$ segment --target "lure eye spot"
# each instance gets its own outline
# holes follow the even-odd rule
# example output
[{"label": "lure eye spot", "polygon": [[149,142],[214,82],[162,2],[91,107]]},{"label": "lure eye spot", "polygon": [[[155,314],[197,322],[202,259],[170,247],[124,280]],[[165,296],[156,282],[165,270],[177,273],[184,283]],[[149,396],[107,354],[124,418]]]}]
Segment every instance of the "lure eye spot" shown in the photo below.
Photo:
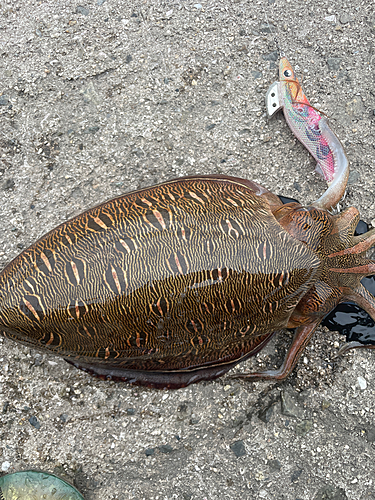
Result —
[{"label": "lure eye spot", "polygon": [[276,103],[273,103],[272,106],[275,107],[277,106]]},{"label": "lure eye spot", "polygon": [[275,92],[271,93],[271,97],[275,97],[275,93],[273,93]]},{"label": "lure eye spot", "polygon": [[288,77],[292,77],[292,71],[288,69],[286,69],[283,74],[285,75],[283,76],[290,78]]}]

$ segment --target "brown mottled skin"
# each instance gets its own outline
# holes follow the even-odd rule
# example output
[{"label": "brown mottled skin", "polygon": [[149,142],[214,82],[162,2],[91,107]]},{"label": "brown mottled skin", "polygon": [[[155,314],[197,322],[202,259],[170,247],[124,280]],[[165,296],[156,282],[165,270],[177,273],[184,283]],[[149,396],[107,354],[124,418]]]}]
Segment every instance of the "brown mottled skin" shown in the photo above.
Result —
[{"label": "brown mottled skin", "polygon": [[375,263],[365,257],[366,250],[373,244],[375,236],[373,231],[359,237],[352,236],[359,217],[357,209],[351,208],[334,217],[322,209],[302,207],[296,203],[282,205],[279,198],[257,184],[246,180],[221,176],[197,176],[172,181],[125,195],[89,210],[54,229],[17,257],[0,273],[0,329],[6,337],[59,354],[75,365],[99,376],[156,387],[176,388],[203,379],[212,379],[224,373],[237,363],[258,352],[279,328],[297,327],[295,339],[280,370],[244,375],[248,378],[284,378],[293,368],[316,327],[327,313],[343,300],[354,300],[375,319],[374,298],[360,286],[361,277],[375,273]]}]

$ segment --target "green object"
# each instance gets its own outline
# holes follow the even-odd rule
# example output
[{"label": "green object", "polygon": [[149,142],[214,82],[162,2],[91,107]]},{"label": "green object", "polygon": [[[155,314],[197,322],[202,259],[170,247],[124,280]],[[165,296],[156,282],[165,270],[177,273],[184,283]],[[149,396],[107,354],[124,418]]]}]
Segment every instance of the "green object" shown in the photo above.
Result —
[{"label": "green object", "polygon": [[48,473],[32,471],[24,471],[7,475],[0,477],[0,500],[84,500],[81,494],[73,487],[64,481],[53,475]]}]

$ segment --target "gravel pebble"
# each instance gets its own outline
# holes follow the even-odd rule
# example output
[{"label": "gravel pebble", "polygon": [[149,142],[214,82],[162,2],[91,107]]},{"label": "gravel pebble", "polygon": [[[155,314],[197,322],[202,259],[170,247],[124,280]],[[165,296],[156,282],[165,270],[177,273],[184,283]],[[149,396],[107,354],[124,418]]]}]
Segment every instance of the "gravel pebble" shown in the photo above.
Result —
[{"label": "gravel pebble", "polygon": [[314,498],[314,500],[347,500],[348,498],[344,489],[342,488],[337,488],[331,485],[327,485],[319,489]]},{"label": "gravel pebble", "polygon": [[9,190],[14,189],[15,185],[15,181],[12,179],[7,179],[3,185],[3,189],[5,190]]},{"label": "gravel pebble", "polygon": [[31,416],[28,420],[31,425],[37,429],[40,429],[41,425],[36,416]]},{"label": "gravel pebble", "polygon": [[[7,472],[9,469],[11,465],[10,462],[6,461],[4,463],[3,461],[1,468],[2,472]],[[0,492],[1,494],[1,490]]]},{"label": "gravel pebble", "polygon": [[245,443],[241,440],[235,442],[230,445],[230,448],[237,458],[241,457],[246,455],[246,450],[244,444]]},{"label": "gravel pebble", "polygon": [[361,376],[358,376],[357,379],[358,384],[360,388],[362,391],[366,389],[367,387],[367,383],[365,379]]},{"label": "gravel pebble", "polygon": [[275,62],[277,61],[279,56],[277,51],[272,51],[271,53],[265,54],[262,56],[264,60],[269,61]]},{"label": "gravel pebble", "polygon": [[368,426],[366,429],[366,437],[368,442],[370,443],[374,443],[375,441],[375,427],[373,426]]},{"label": "gravel pebble", "polygon": [[342,58],[336,57],[329,57],[327,60],[327,64],[330,71],[336,71],[340,69]]},{"label": "gravel pebble", "polygon": [[281,391],[281,413],[286,416],[299,418],[303,418],[304,414],[303,410],[296,401],[295,397],[286,391]]},{"label": "gravel pebble", "polygon": [[90,12],[86,7],[82,6],[77,6],[76,9],[76,13],[81,14],[85,16],[87,16],[91,13]]},{"label": "gravel pebble", "polygon": [[340,15],[339,19],[341,24],[346,24],[350,22],[351,18],[351,16],[347,13],[343,12],[345,13],[340,14]]},{"label": "gravel pebble", "polygon": [[0,106],[7,106],[9,104],[9,100],[8,96],[4,95],[0,95]]},{"label": "gravel pebble", "polygon": [[270,459],[272,460],[268,460],[267,465],[269,466],[270,472],[277,472],[281,470],[281,463],[276,459]]}]

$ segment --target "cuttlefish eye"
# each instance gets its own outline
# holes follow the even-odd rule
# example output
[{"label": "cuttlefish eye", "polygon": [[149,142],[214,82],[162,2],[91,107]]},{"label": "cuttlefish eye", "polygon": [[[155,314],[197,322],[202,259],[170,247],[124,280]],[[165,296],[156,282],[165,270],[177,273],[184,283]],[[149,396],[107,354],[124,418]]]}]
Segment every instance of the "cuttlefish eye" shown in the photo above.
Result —
[{"label": "cuttlefish eye", "polygon": [[287,69],[286,69],[283,74],[284,74],[284,76],[288,78],[293,76],[293,74],[291,70]]}]

